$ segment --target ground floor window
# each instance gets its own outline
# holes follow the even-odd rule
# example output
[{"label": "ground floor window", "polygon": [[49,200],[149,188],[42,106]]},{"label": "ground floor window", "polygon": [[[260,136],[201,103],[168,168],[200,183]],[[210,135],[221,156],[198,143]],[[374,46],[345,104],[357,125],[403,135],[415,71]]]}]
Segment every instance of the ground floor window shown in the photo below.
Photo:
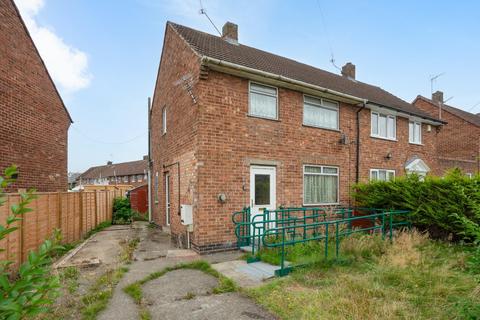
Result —
[{"label": "ground floor window", "polygon": [[395,177],[395,170],[377,169],[371,169],[370,172],[370,180],[375,181],[390,181],[394,179]]},{"label": "ground floor window", "polygon": [[304,205],[336,204],[340,201],[338,199],[339,181],[339,171],[338,167],[324,166],[305,165],[303,174],[304,176]]}]

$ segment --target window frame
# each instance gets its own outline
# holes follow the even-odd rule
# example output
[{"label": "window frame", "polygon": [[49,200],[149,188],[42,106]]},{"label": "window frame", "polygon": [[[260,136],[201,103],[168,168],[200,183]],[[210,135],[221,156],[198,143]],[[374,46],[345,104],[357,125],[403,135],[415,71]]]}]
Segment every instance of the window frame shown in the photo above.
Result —
[{"label": "window frame", "polygon": [[[422,145],[422,123],[419,121],[413,120],[409,120],[409,143],[411,144]],[[418,125],[420,133],[419,134],[419,141],[414,141],[415,133],[415,129],[416,125]],[[411,136],[410,135],[410,124],[413,124],[413,137]]]},{"label": "window frame", "polygon": [[[302,181],[303,197],[302,202],[303,206],[337,205],[341,204],[340,203],[340,168],[339,166],[329,165],[321,165],[303,164]],[[309,204],[305,203],[305,173],[306,175],[305,168],[307,167],[311,167],[322,168],[322,172],[320,173],[306,173],[310,175],[327,176],[336,176],[337,178],[336,199],[338,200],[335,202],[319,203],[315,203]],[[328,173],[323,173],[323,168],[334,168],[338,171],[337,172],[336,174]]]},{"label": "window frame", "polygon": [[[371,134],[370,132],[371,137],[381,139],[392,141],[397,141],[397,127],[397,117],[394,115],[386,113],[383,113],[379,111],[371,110],[370,124],[371,130]],[[382,116],[386,117],[386,136],[384,136],[380,135],[380,131],[379,122],[380,116]],[[394,120],[393,121],[394,125],[393,129],[394,135],[392,139],[392,137],[388,137],[388,122],[389,118]],[[373,127],[372,123],[374,113],[377,117],[377,132],[376,135],[373,131]]]},{"label": "window frame", "polygon": [[[248,116],[254,117],[256,118],[272,120],[279,120],[279,96],[278,87],[273,86],[253,81],[249,81],[248,92]],[[251,111],[251,102],[252,84],[267,87],[274,89],[275,89],[276,92],[275,97],[276,102],[275,104],[276,112],[276,116],[275,118],[271,117],[269,117],[253,114]],[[273,95],[271,95],[263,93],[259,93],[257,94],[262,94],[273,97]]]},{"label": "window frame", "polygon": [[[378,179],[380,170],[381,171],[385,171],[386,175],[387,178],[389,173],[393,173],[393,179],[397,178],[396,177],[396,170],[392,169],[370,169],[369,174],[369,181],[379,181],[388,182],[393,180],[382,180]],[[377,179],[373,180],[372,177],[372,173],[375,172],[377,173]]]},{"label": "window frame", "polygon": [[167,108],[165,105],[162,110],[162,135],[165,135],[167,132]]},{"label": "window frame", "polygon": [[[302,124],[305,126],[324,129],[329,130],[340,131],[340,106],[339,102],[333,100],[327,99],[322,98],[324,97],[318,97],[310,95],[304,94],[303,96],[302,117]],[[307,97],[318,100],[320,101],[320,105],[314,105],[315,107],[328,110],[332,110],[337,112],[336,123],[336,128],[327,127],[319,125],[305,123],[305,97]],[[336,108],[327,106],[323,104],[323,100],[336,104]]]}]

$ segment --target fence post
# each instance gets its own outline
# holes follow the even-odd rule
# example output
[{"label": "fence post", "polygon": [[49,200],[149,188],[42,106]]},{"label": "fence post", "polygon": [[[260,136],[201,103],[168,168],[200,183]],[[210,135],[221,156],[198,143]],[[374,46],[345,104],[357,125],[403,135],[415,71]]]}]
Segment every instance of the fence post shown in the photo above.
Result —
[{"label": "fence post", "polygon": [[97,205],[97,190],[95,190],[94,193],[94,211],[95,223],[94,227],[96,227],[98,224],[98,217],[97,208],[98,210]]},{"label": "fence post", "polygon": [[104,191],[105,197],[105,221],[107,221],[109,217],[109,216],[108,207],[109,209],[108,200],[108,195],[109,191],[107,190]]},{"label": "fence post", "polygon": [[[57,217],[57,221],[58,229],[62,230],[62,196],[61,192],[57,192],[57,197],[58,201],[57,206],[58,204],[57,212],[58,216]],[[63,235],[63,232],[62,233]]]},{"label": "fence post", "polygon": [[82,239],[83,237],[83,191],[80,191],[79,194],[79,234],[79,239]]},{"label": "fence post", "polygon": [[19,266],[24,260],[24,255],[25,251],[24,247],[25,241],[25,231],[24,233],[25,225],[25,220],[27,216],[25,214],[20,221],[20,257]]}]

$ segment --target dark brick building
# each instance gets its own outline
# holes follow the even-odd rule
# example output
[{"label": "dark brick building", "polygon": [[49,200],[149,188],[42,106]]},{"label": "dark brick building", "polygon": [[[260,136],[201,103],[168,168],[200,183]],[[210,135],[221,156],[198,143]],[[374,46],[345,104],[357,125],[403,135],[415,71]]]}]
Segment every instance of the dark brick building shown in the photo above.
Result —
[{"label": "dark brick building", "polygon": [[254,212],[266,207],[350,205],[350,189],[357,180],[381,179],[386,180],[412,171],[422,175],[437,172],[436,139],[441,121],[378,87],[355,80],[355,66],[350,63],[345,65],[340,76],[292,60],[239,44],[237,26],[231,23],[225,24],[221,38],[172,23],[167,23],[164,42],[151,113],[151,132],[153,219],[159,224],[170,228],[173,239],[186,246],[187,227],[180,223],[180,205],[191,205],[193,209],[193,224],[189,235],[191,247],[200,252],[226,249],[236,245],[231,214],[245,206],[251,206]]},{"label": "dark brick building", "polygon": [[12,164],[16,164],[20,171],[18,181],[7,191],[15,191],[20,188],[35,188],[39,191],[50,191],[67,190],[67,132],[72,121],[64,104],[43,62],[13,1],[9,0],[0,0],[0,171]]},{"label": "dark brick building", "polygon": [[432,96],[432,100],[421,96],[417,96],[413,103],[419,108],[436,118],[440,119],[447,122],[438,135],[438,161],[440,173],[444,173],[447,170],[456,167],[460,168],[468,175],[479,173],[480,167],[480,116],[451,106],[444,103],[443,98],[443,92],[437,91]]}]

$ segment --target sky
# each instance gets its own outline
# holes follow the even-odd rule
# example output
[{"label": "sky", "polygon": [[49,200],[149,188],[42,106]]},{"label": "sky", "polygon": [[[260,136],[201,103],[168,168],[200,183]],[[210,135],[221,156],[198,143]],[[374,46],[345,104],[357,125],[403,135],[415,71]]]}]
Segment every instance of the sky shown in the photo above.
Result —
[{"label": "sky", "polygon": [[427,1],[298,0],[294,1],[266,0],[126,0],[15,0],[39,51],[74,121],[69,130],[68,171],[81,172],[92,166],[104,164],[108,161],[119,162],[136,160],[147,154],[147,100],[153,93],[161,53],[166,21],[171,21],[214,34],[217,32],[205,15],[199,13],[201,4],[219,30],[227,20],[238,24],[240,43],[287,57],[335,73],[340,72],[330,61],[333,55],[337,67],[349,62],[355,63],[358,80],[379,86],[407,101],[411,101],[419,94],[429,97],[431,93],[431,76],[442,74],[433,82],[433,90],[442,90],[449,104],[474,113],[480,112],[480,1]]}]

